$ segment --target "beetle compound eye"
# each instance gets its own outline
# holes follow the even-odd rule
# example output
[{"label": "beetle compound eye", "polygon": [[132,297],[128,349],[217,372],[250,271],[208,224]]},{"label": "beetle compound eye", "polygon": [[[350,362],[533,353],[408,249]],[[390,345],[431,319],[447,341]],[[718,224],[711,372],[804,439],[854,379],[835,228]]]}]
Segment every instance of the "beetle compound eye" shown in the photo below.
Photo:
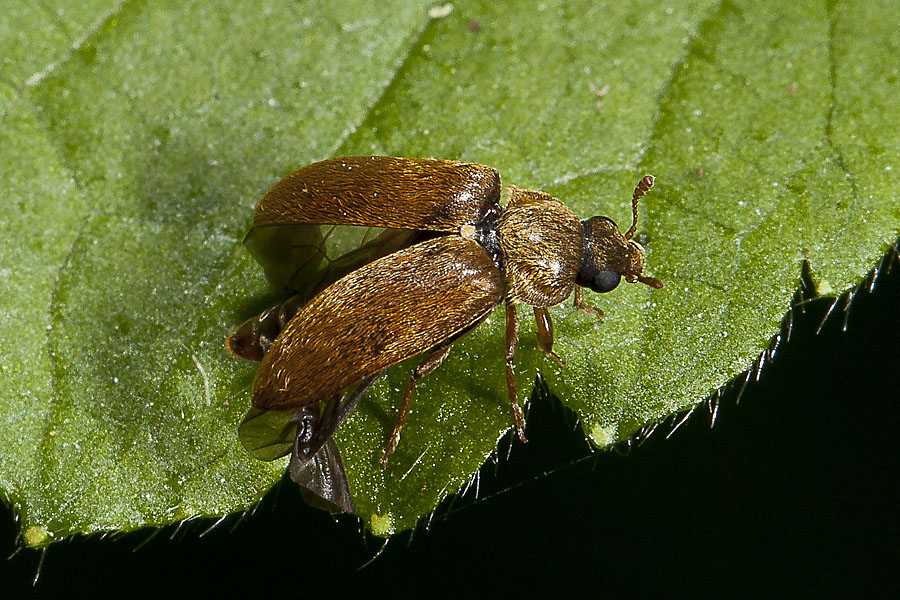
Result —
[{"label": "beetle compound eye", "polygon": [[621,276],[618,272],[610,270],[602,270],[594,277],[592,289],[599,293],[603,293],[611,291],[617,287],[620,282]]}]

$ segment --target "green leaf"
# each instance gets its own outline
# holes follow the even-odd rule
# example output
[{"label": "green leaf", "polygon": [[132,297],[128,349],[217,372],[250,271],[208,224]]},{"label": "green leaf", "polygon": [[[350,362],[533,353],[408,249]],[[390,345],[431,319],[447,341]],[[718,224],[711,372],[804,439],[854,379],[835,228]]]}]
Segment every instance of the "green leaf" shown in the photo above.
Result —
[{"label": "green leaf", "polygon": [[[0,14],[3,77],[0,81],[0,178],[5,209],[0,214],[0,268],[8,285],[0,287],[0,491],[22,517],[25,543],[37,546],[68,534],[131,529],[240,510],[252,505],[283,472],[285,460],[264,463],[249,456],[235,432],[247,408],[254,366],[227,355],[223,345],[230,328],[272,302],[260,270],[240,243],[257,200],[277,179],[298,166],[333,155],[370,153],[464,159],[494,165],[508,182],[553,193],[584,217],[600,213],[628,226],[630,190],[645,171],[658,177],[642,208],[638,231],[647,235],[648,273],[666,282],[664,291],[625,285],[610,294],[585,298],[608,315],[602,324],[565,306],[553,310],[562,369],[539,353],[525,307],[517,369],[522,389],[539,372],[601,447],[626,438],[642,426],[695,404],[748,368],[777,333],[807,260],[821,292],[836,296],[858,283],[900,233],[897,65],[900,8],[891,2],[797,3],[677,1],[668,3],[455,3],[449,15],[431,20],[428,3],[317,3],[254,5],[199,2],[162,7],[100,2],[69,14],[21,2]],[[384,472],[378,463],[414,360],[391,370],[336,434],[359,513],[371,530],[384,535],[406,528],[469,480],[512,423],[503,374],[503,317],[500,311],[454,347],[444,366],[420,383],[401,444]]]}]

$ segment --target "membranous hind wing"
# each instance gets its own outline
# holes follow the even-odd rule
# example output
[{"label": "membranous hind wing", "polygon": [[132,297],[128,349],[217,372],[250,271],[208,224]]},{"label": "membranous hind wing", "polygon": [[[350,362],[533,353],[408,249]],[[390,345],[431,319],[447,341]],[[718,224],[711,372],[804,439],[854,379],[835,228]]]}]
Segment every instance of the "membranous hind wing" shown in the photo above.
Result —
[{"label": "membranous hind wing", "polygon": [[331,285],[305,305],[288,324],[263,358],[253,384],[253,405],[259,408],[277,410],[306,406],[334,396],[393,365],[438,346],[486,316],[505,296],[505,287],[498,269],[477,242],[456,236],[442,236],[418,244],[367,264]]}]

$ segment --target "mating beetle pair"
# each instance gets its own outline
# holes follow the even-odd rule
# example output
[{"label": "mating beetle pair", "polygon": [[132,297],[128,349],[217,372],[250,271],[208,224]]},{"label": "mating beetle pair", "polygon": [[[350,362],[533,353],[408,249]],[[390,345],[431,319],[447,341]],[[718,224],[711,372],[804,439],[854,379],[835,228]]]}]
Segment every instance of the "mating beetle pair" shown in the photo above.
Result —
[{"label": "mating beetle pair", "polygon": [[576,308],[602,317],[602,312],[583,303],[582,287],[605,293],[615,288],[622,278],[661,289],[661,281],[642,275],[644,251],[634,239],[638,201],[653,185],[653,176],[645,176],[635,188],[632,199],[633,223],[624,235],[606,216],[581,220],[560,201],[547,194],[509,186],[507,204],[502,207],[499,172],[485,165],[443,160],[360,156],[325,160],[297,170],[274,186],[254,210],[253,230],[301,223],[393,228],[421,233],[418,238],[345,274],[304,304],[289,302],[246,322],[229,336],[228,347],[235,355],[261,361],[253,384],[252,403],[258,410],[297,410],[291,426],[296,427],[291,464],[292,477],[336,509],[353,512],[352,500],[332,434],[384,369],[414,356],[425,355],[408,382],[395,425],[382,455],[383,467],[400,440],[416,382],[439,366],[456,340],[483,321],[501,301],[506,303],[506,378],[517,436],[524,441],[524,421],[513,368],[520,330],[515,304],[528,304],[534,309],[539,347],[560,362],[553,350],[553,327],[548,309],[573,295]]}]

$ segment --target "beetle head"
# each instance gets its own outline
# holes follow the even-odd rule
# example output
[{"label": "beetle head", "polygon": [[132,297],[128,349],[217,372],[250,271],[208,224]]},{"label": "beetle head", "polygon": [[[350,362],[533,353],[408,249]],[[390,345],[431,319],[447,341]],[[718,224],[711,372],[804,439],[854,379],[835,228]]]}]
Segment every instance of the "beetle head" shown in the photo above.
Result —
[{"label": "beetle head", "polygon": [[644,260],[644,250],[638,242],[631,239],[636,229],[638,200],[650,189],[654,180],[652,176],[648,175],[640,180],[633,193],[633,224],[624,235],[610,218],[596,216],[582,221],[583,231],[583,249],[581,266],[576,283],[600,293],[609,292],[617,286],[623,276],[630,283],[640,282],[656,289],[661,289],[664,285],[655,278],[642,275]]}]

